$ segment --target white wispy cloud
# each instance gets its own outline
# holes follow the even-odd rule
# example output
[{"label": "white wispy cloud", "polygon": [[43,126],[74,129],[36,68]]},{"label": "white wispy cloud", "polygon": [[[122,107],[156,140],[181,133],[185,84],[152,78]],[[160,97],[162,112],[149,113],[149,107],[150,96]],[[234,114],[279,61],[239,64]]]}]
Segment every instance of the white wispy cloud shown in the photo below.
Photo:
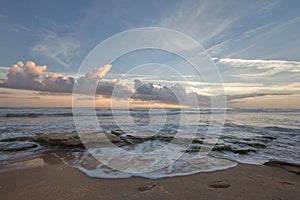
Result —
[{"label": "white wispy cloud", "polygon": [[252,60],[248,59],[226,58],[219,58],[221,59],[214,58],[213,60],[218,64],[222,65],[226,64],[225,65],[236,68],[243,68],[247,70],[248,68],[248,71],[242,73],[236,74],[234,75],[236,76],[253,77],[264,76],[268,76],[283,72],[296,73],[300,73],[300,62],[296,61],[278,60],[266,60],[254,59]]},{"label": "white wispy cloud", "polygon": [[222,33],[229,28],[238,19],[237,16],[234,16],[227,12],[226,7],[227,3],[220,1],[183,1],[175,5],[173,10],[169,11],[164,17],[158,24],[158,26],[163,27],[171,28],[182,32],[191,36],[199,42],[205,45],[205,43],[210,42],[211,39],[215,37],[222,37]]},{"label": "white wispy cloud", "polygon": [[15,27],[23,31],[27,31],[27,32],[31,31],[31,29],[25,26],[18,24],[14,25],[17,26]]},{"label": "white wispy cloud", "polygon": [[298,28],[300,24],[300,16],[293,16],[288,18],[288,20],[282,20],[278,19],[269,24],[266,24],[262,29],[258,29],[253,32],[245,32],[243,37],[238,40],[229,42],[228,46],[232,47],[233,51],[228,49],[226,53],[227,57],[243,57],[247,56],[258,57],[258,56],[266,58],[283,58],[281,57],[289,58],[293,60],[298,59],[298,56],[300,40],[298,36]]},{"label": "white wispy cloud", "polygon": [[49,31],[40,35],[41,41],[37,44],[31,48],[32,52],[38,55],[41,55],[47,58],[49,58],[57,62],[63,66],[67,67],[70,66],[71,61],[78,53],[80,45],[78,40],[71,36],[60,36],[54,32],[49,32]]},{"label": "white wispy cloud", "polygon": [[9,67],[1,66],[0,65],[0,70],[3,71],[8,71],[10,68]]}]

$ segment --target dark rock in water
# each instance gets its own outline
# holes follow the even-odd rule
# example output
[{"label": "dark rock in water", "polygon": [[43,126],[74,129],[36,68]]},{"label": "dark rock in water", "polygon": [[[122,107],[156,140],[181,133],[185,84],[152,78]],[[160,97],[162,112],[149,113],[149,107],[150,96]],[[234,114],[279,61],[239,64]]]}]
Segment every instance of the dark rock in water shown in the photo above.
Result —
[{"label": "dark rock in water", "polygon": [[126,133],[122,130],[111,130],[111,134],[113,134],[117,136],[119,136],[123,134],[124,134]]},{"label": "dark rock in water", "polygon": [[157,139],[161,141],[167,142],[171,142],[174,138],[174,136],[168,135],[160,135],[156,137],[158,138]]},{"label": "dark rock in water", "polygon": [[[77,135],[78,134],[74,132],[72,133],[68,133],[64,134],[60,133],[47,133],[31,137],[25,137],[9,138],[1,140],[1,142],[11,143],[16,144],[16,142],[22,142],[27,141],[26,145],[28,146],[24,147],[25,148],[34,148],[29,145],[30,144],[37,144],[28,142],[36,142],[42,145],[47,146],[52,146],[73,147],[84,148],[84,143],[88,147],[105,147],[112,143],[117,146],[122,146],[130,144],[132,144],[127,141],[122,139],[122,138],[112,134],[98,133],[91,133],[83,134],[81,138]],[[5,151],[3,150],[5,149],[0,147],[0,150]]]},{"label": "dark rock in water", "polygon": [[58,146],[75,147],[83,147],[83,144],[82,144],[80,139],[79,136],[72,133],[67,134],[49,133],[47,134],[43,134],[32,138],[32,141],[37,142],[44,145],[54,146]]},{"label": "dark rock in water", "polygon": [[300,164],[295,163],[291,163],[282,161],[275,160],[271,160],[267,162],[262,165],[270,166],[274,166],[282,168],[290,172],[294,173],[298,175],[300,175]]},{"label": "dark rock in water", "polygon": [[246,144],[249,146],[256,148],[266,148],[266,145],[264,143],[260,142],[247,142]]},{"label": "dark rock in water", "polygon": [[257,148],[266,148],[266,144],[257,139],[252,139],[246,138],[240,139],[230,138],[226,138],[225,141],[229,143],[234,144],[234,146],[241,146],[248,147],[246,146]]},{"label": "dark rock in water", "polygon": [[18,151],[22,151],[38,147],[38,145],[34,143],[30,142],[1,142],[0,145],[0,151],[13,152]]},{"label": "dark rock in water", "polygon": [[194,139],[192,143],[195,144],[203,144],[204,138],[198,138]]},{"label": "dark rock in water", "polygon": [[152,189],[157,186],[157,183],[149,183],[145,185],[138,188],[137,190],[141,192],[148,191]]},{"label": "dark rock in water", "polygon": [[150,137],[145,136],[141,136],[127,135],[121,135],[120,137],[121,139],[129,144],[135,144],[142,143],[144,142],[159,139],[155,136],[148,136]]},{"label": "dark rock in water", "polygon": [[261,136],[261,138],[272,140],[275,140],[276,138],[277,137],[269,136]]},{"label": "dark rock in water", "polygon": [[210,187],[215,188],[229,188],[230,186],[230,184],[224,181],[216,181],[212,183],[208,186]]},{"label": "dark rock in water", "polygon": [[228,145],[216,145],[213,147],[213,151],[232,151],[232,147]]},{"label": "dark rock in water", "polygon": [[189,153],[198,152],[201,150],[201,146],[193,146],[193,147],[187,149],[183,152]]},{"label": "dark rock in water", "polygon": [[111,145],[111,143],[119,147],[122,146],[128,145],[128,142],[123,140],[123,139],[115,135],[111,134],[97,133],[99,134],[95,133],[94,134],[90,134],[90,136],[81,138],[84,143],[86,147],[92,148],[101,147],[107,147]]},{"label": "dark rock in water", "polygon": [[247,148],[237,147],[233,147],[232,150],[232,152],[240,154],[246,154],[250,152],[256,152],[256,149],[252,148]]},{"label": "dark rock in water", "polygon": [[122,140],[121,138],[117,136],[112,134],[98,133],[88,133],[84,134],[79,137],[76,133],[60,134],[54,133],[50,133],[48,134],[44,134],[31,138],[31,141],[37,142],[43,145],[50,146],[76,147],[80,148],[84,148],[84,143],[86,145],[85,146],[91,148],[102,147],[106,147],[110,145],[112,143],[117,146],[123,146],[128,144],[127,142]]},{"label": "dark rock in water", "polygon": [[249,147],[245,146],[245,147],[237,145],[223,144],[225,145],[221,144],[218,144],[213,147],[213,151],[227,151],[240,154],[246,154],[250,152],[256,152],[256,149],[254,148]]}]

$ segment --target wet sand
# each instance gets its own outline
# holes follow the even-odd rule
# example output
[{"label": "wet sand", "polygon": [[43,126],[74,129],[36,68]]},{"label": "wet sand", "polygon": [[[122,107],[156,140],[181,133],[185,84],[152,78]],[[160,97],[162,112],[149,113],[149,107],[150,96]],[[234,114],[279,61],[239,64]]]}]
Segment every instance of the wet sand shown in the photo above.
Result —
[{"label": "wet sand", "polygon": [[261,166],[240,164],[234,168],[215,172],[203,173],[182,177],[167,178],[154,180],[134,177],[127,179],[100,179],[90,178],[76,169],[65,165],[57,159],[48,157],[44,162],[41,158],[16,164],[4,169],[0,170],[0,197],[5,200],[12,199],[47,199],[51,200],[64,199],[155,199],[244,199],[258,200],[265,199],[287,200],[300,199],[300,176],[275,166]]}]

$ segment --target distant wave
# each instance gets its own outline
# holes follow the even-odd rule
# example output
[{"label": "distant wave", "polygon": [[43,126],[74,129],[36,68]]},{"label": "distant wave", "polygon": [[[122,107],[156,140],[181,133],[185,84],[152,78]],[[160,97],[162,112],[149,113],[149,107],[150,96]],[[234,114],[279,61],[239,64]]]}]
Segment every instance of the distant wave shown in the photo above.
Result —
[{"label": "distant wave", "polygon": [[61,117],[68,117],[73,116],[73,113],[7,113],[2,117],[14,117],[12,118],[26,117],[33,118],[46,116]]},{"label": "distant wave", "polygon": [[264,130],[262,129],[270,131],[285,132],[300,132],[300,129],[295,128],[291,128],[275,126],[269,126],[263,127],[247,125],[243,125],[237,124],[230,122],[226,122],[224,125],[224,127],[228,127],[244,129],[248,130],[248,131],[252,129],[255,130],[260,130],[258,129]]},{"label": "distant wave", "polygon": [[263,128],[274,131],[285,132],[297,132],[295,131],[300,132],[300,129],[293,128],[289,128],[274,126],[268,126]]},{"label": "distant wave", "polygon": [[287,113],[300,112],[300,109],[279,109],[281,108],[275,109],[264,108],[258,109],[247,109],[241,108],[239,109],[235,108],[231,108],[233,109],[228,109],[225,111],[229,113],[232,112],[238,112],[242,113],[240,112],[257,113],[263,112],[270,113]]},{"label": "distant wave", "polygon": [[[64,113],[6,113],[1,115],[0,117],[15,118],[30,118],[47,117],[73,117],[73,113],[71,112],[68,112]],[[99,111],[96,115],[99,117],[107,117],[112,116],[112,113],[99,113]],[[82,115],[81,114],[77,114],[75,115],[86,116],[86,114]]]}]

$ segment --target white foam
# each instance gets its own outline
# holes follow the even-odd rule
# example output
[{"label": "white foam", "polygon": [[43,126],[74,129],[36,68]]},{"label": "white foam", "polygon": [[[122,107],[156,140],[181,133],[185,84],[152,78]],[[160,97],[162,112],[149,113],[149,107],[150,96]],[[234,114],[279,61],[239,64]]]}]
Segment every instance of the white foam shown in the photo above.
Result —
[{"label": "white foam", "polygon": [[[118,178],[128,178],[134,176],[143,177],[147,178],[154,179],[169,177],[182,176],[194,174],[201,172],[208,172],[227,169],[234,167],[238,164],[236,162],[225,159],[217,158],[210,156],[201,157],[201,159],[197,153],[184,153],[180,158],[171,162],[168,160],[168,154],[157,157],[156,160],[148,160],[147,156],[143,157],[139,157],[129,156],[120,155],[120,157],[124,156],[122,160],[117,159],[118,164],[123,167],[122,171],[110,168],[110,162],[108,166],[102,163],[98,164],[94,167],[89,169],[84,166],[91,158],[89,154],[83,154],[80,159],[77,155],[76,162],[72,165],[77,168],[88,176],[96,178],[107,178],[111,179]],[[94,153],[97,151],[105,156],[109,157],[109,152],[113,151],[113,149],[103,148],[101,149],[93,149]],[[155,165],[159,165],[162,163],[172,163],[167,166],[157,170],[151,172],[151,169],[155,169]],[[143,152],[143,147],[150,145],[142,143],[138,145],[136,150]],[[138,158],[138,161],[144,160],[144,164],[140,166],[137,166],[132,163],[142,163],[137,161]],[[144,170],[148,173],[139,173]],[[133,169],[137,169],[137,172],[131,171]],[[147,168],[142,170],[139,168]],[[183,150],[178,148],[177,150]]]}]

